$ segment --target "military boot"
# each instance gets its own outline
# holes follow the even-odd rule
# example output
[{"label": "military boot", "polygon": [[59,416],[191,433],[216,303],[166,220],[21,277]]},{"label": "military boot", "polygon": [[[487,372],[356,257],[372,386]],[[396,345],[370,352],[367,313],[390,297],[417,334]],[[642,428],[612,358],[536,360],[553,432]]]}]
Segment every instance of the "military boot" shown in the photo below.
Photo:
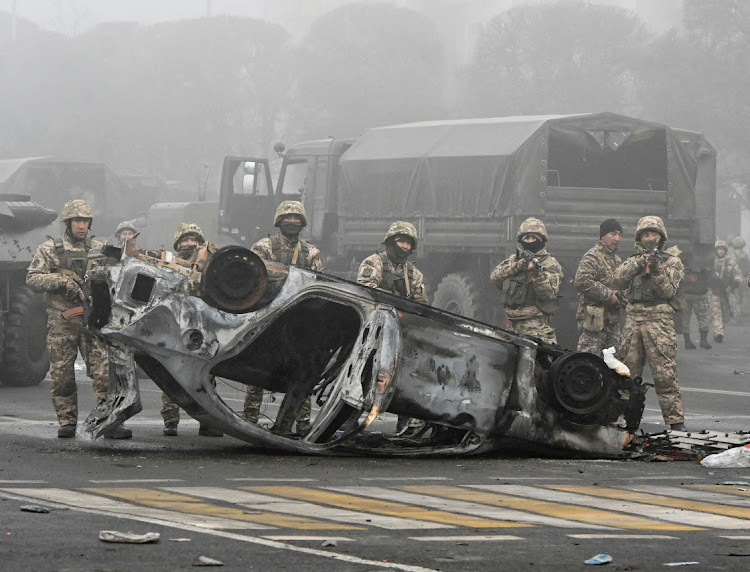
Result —
[{"label": "military boot", "polygon": [[58,438],[74,438],[76,435],[76,424],[70,424],[62,426],[58,429]]},{"label": "military boot", "polygon": [[173,423],[171,422],[169,423],[165,423],[163,431],[164,436],[175,436],[179,435],[177,430],[178,426],[177,423]]},{"label": "military boot", "polygon": [[690,350],[696,349],[696,345],[691,341],[689,332],[683,332],[685,349]]},{"label": "military boot", "polygon": [[103,435],[105,439],[128,439],[132,438],[132,431],[121,424],[117,424],[106,431]]},{"label": "military boot", "polygon": [[700,347],[703,349],[712,349],[712,345],[708,342],[707,338],[708,334],[708,331],[700,331]]}]

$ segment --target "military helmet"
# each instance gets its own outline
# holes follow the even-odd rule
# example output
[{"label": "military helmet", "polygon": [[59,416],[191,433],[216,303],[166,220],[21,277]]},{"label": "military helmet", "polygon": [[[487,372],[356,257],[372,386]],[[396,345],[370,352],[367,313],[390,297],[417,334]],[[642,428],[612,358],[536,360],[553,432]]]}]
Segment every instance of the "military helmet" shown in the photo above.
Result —
[{"label": "military helmet", "polygon": [[60,215],[59,220],[63,222],[76,218],[85,218],[93,220],[93,213],[91,207],[85,200],[79,199],[75,199],[67,202],[64,206]]},{"label": "military helmet", "polygon": [[177,228],[174,237],[174,249],[177,250],[180,242],[187,236],[193,235],[201,245],[205,242],[205,238],[200,227],[194,223],[181,223]]},{"label": "military helmet", "polygon": [[714,249],[716,250],[720,248],[721,248],[725,249],[728,253],[728,245],[726,241],[722,240],[718,240],[715,242]]},{"label": "military helmet", "polygon": [[283,218],[288,215],[298,215],[302,220],[303,227],[307,225],[306,213],[303,204],[298,201],[287,200],[280,203],[276,211],[274,221],[274,226],[279,227]]},{"label": "military helmet", "polygon": [[129,230],[135,233],[138,232],[134,225],[133,221],[123,221],[118,224],[115,235],[118,239],[122,231]]},{"label": "military helmet", "polygon": [[384,243],[390,238],[400,235],[408,237],[412,243],[412,253],[416,250],[418,242],[416,228],[412,223],[404,221],[395,221],[390,225],[389,229],[384,238],[383,243]]},{"label": "military helmet", "polygon": [[743,248],[747,244],[746,243],[743,237],[739,236],[738,236],[733,239],[732,243],[734,248],[739,249]]},{"label": "military helmet", "polygon": [[640,237],[643,232],[649,230],[659,233],[665,242],[668,238],[666,228],[663,221],[659,216],[650,215],[642,217],[639,221],[636,228],[635,237],[636,242],[640,241]]},{"label": "military helmet", "polygon": [[529,234],[535,234],[540,236],[544,242],[547,242],[548,236],[544,223],[539,219],[531,217],[523,221],[520,226],[517,236],[517,240],[521,240],[524,235]]}]

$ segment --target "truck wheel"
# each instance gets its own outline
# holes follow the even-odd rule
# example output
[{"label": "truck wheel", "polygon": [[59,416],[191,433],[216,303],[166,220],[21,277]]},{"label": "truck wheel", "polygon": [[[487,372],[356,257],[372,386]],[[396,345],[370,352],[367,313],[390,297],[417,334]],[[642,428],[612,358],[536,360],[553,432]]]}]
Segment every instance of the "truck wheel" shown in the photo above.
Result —
[{"label": "truck wheel", "polygon": [[47,319],[43,299],[40,295],[35,294],[24,285],[16,287],[10,298],[5,330],[5,359],[2,376],[3,384],[10,386],[37,386],[45,377],[49,369],[49,356],[46,343]]},{"label": "truck wheel", "polygon": [[469,318],[479,319],[482,308],[480,292],[474,279],[470,275],[459,273],[452,273],[445,276],[438,285],[433,297],[432,306]]}]

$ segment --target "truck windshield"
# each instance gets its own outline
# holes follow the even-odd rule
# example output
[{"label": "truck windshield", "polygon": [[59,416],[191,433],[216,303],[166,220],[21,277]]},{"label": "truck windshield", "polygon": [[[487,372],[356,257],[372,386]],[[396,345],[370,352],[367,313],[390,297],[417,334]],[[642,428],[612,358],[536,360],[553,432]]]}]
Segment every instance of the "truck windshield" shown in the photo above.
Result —
[{"label": "truck windshield", "polygon": [[249,161],[239,164],[233,176],[233,194],[253,195],[266,196],[270,194],[268,187],[263,164]]},{"label": "truck windshield", "polygon": [[297,195],[299,196],[304,194],[305,186],[308,173],[308,160],[306,158],[297,160],[292,159],[287,161],[283,174],[280,191],[281,195]]}]

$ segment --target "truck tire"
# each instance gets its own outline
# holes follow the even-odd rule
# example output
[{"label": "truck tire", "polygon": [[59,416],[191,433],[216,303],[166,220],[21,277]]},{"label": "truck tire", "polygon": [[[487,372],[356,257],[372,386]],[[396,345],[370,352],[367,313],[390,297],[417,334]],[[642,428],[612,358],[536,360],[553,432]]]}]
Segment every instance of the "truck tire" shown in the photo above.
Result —
[{"label": "truck tire", "polygon": [[482,305],[480,291],[474,278],[464,273],[452,273],[445,276],[438,285],[431,304],[436,307],[468,318],[479,319],[482,311]]},{"label": "truck tire", "polygon": [[18,285],[11,294],[5,327],[5,361],[3,365],[2,382],[8,386],[36,386],[45,378],[50,366],[46,342],[47,320],[43,298],[24,285]]}]

